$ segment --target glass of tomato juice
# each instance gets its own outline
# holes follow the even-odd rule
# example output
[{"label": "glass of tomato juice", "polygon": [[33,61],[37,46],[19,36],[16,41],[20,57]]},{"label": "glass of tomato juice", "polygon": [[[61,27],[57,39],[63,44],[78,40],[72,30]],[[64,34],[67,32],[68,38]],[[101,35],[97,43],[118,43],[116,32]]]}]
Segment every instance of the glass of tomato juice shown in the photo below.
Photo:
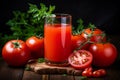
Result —
[{"label": "glass of tomato juice", "polygon": [[44,44],[45,56],[45,60],[46,64],[50,65],[61,66],[67,66],[68,64],[68,57],[71,53],[71,33],[72,29],[71,22],[71,15],[67,14],[54,14],[50,16],[45,18],[44,33]]}]

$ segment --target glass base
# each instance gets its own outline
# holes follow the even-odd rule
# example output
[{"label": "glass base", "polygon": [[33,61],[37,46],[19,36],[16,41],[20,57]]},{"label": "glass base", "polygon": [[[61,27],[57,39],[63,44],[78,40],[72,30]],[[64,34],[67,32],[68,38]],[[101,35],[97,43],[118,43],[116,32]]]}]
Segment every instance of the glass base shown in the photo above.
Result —
[{"label": "glass base", "polygon": [[69,66],[69,64],[67,60],[63,62],[56,62],[50,61],[45,59],[45,62],[47,65],[54,66],[62,67]]}]

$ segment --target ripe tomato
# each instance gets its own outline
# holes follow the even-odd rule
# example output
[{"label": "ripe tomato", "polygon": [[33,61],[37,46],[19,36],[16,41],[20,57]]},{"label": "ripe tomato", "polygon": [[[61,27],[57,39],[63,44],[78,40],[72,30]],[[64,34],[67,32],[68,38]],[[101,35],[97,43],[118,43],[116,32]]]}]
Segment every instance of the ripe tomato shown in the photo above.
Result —
[{"label": "ripe tomato", "polygon": [[106,74],[106,70],[104,69],[98,69],[100,70],[96,70],[100,72],[101,76],[105,76]]},{"label": "ripe tomato", "polygon": [[105,42],[106,41],[106,37],[103,31],[97,28],[94,29],[88,28],[84,30],[83,31],[81,35],[85,38],[87,39],[90,38],[90,41],[95,42]]},{"label": "ripe tomato", "polygon": [[26,40],[27,47],[28,46],[30,48],[31,52],[32,58],[39,58],[44,56],[44,39],[39,37],[33,36],[29,38]]},{"label": "ripe tomato", "polygon": [[2,56],[4,60],[9,64],[7,65],[16,66],[22,66],[26,64],[30,58],[31,57],[29,48],[27,46],[25,42],[21,40],[11,40],[7,42],[4,46],[2,50]]},{"label": "ripe tomato", "polygon": [[101,77],[106,75],[106,71],[107,70],[103,69],[94,70],[94,72],[92,67],[87,67],[89,68],[84,68],[86,69],[82,72],[82,76],[93,77]]},{"label": "ripe tomato", "polygon": [[92,71],[93,71],[92,67],[87,67],[89,68],[84,68],[86,69],[82,72],[82,76],[92,77]]},{"label": "ripe tomato", "polygon": [[92,67],[87,67],[89,68],[85,68],[85,71],[91,71],[92,73],[93,69]]},{"label": "ripe tomato", "polygon": [[83,70],[85,71],[82,72],[82,76],[92,77],[92,71]]},{"label": "ripe tomato", "polygon": [[73,52],[75,49],[76,51],[76,49],[81,47],[81,49],[87,49],[88,48],[88,44],[86,44],[83,46],[82,46],[87,40],[83,37],[80,35],[72,35],[71,39],[72,43],[71,47]]},{"label": "ripe tomato", "polygon": [[79,51],[75,51],[69,56],[68,60],[71,65],[72,66],[77,69],[84,69],[91,66],[91,65],[93,58],[92,54],[88,51],[86,50],[77,50]]},{"label": "ripe tomato", "polygon": [[103,67],[110,66],[112,63],[113,65],[113,63],[115,60],[117,56],[117,50],[115,46],[113,44],[109,43],[93,43],[95,44],[91,44],[89,48],[89,50],[93,55],[93,65]]},{"label": "ripe tomato", "polygon": [[92,76],[95,77],[100,77],[101,75],[102,74],[98,71],[93,71],[93,72]]}]

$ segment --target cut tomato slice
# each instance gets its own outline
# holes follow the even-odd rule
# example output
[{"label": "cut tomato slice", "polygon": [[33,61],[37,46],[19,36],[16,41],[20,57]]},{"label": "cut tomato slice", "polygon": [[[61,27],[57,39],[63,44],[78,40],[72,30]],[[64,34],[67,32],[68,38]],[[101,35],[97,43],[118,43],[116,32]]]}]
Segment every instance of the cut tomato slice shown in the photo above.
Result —
[{"label": "cut tomato slice", "polygon": [[71,65],[72,66],[77,69],[84,69],[91,66],[91,65],[93,58],[92,54],[88,51],[86,50],[79,50],[74,52],[69,56],[68,60]]}]

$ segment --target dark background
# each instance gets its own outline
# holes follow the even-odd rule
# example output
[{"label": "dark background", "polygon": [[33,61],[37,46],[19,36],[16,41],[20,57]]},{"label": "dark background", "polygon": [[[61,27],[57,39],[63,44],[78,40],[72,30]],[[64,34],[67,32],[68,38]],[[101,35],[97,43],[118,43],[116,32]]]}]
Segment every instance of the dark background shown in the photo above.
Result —
[{"label": "dark background", "polygon": [[76,25],[76,21],[80,18],[82,18],[83,19],[85,24],[88,24],[90,22],[94,24],[98,27],[103,30],[108,34],[116,34],[114,35],[120,34],[120,32],[118,28],[120,27],[119,22],[120,9],[119,8],[119,2],[116,0],[108,1],[104,0],[106,1],[97,0],[95,1],[89,0],[0,0],[0,32],[7,34],[9,33],[9,26],[6,26],[5,24],[8,20],[12,18],[13,14],[11,13],[16,10],[25,11],[27,10],[29,6],[28,3],[32,3],[38,5],[41,3],[43,3],[48,6],[50,5],[54,5],[56,6],[55,13],[66,13],[71,14],[73,19],[72,18],[73,25]]}]

